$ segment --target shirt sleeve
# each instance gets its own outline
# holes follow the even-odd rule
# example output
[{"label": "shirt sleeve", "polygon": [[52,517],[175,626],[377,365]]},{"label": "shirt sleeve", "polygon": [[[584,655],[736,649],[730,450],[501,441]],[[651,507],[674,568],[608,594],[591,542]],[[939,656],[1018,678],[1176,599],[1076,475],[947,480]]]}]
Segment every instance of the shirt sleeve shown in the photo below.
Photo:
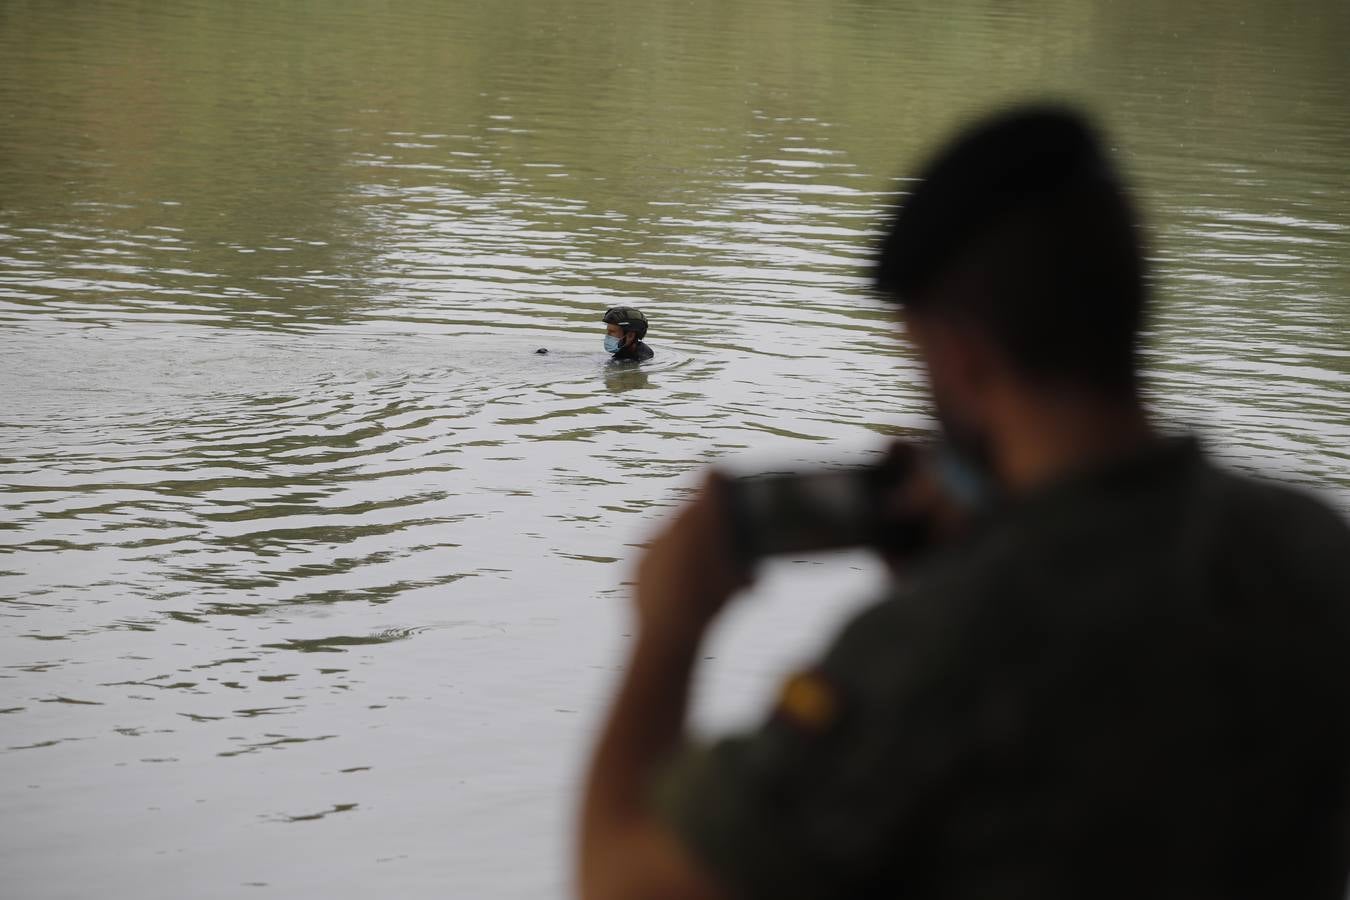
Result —
[{"label": "shirt sleeve", "polygon": [[940,742],[925,738],[924,707],[934,705],[925,683],[942,677],[931,665],[942,656],[932,634],[921,635],[922,622],[891,601],[865,613],[844,630],[818,667],[790,678],[775,709],[759,730],[681,751],[658,775],[650,799],[658,815],[704,865],[746,896],[783,898],[837,896],[889,880],[904,867],[906,833],[915,826],[926,788],[940,781],[949,757]]}]

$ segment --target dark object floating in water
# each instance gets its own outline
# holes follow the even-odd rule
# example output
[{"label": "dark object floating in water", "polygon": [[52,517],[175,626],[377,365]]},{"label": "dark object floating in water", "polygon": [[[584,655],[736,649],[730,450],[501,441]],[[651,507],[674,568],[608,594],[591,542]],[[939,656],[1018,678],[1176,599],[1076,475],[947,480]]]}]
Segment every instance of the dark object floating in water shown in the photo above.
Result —
[{"label": "dark object floating in water", "polygon": [[536,354],[547,354],[549,351],[545,348],[540,348],[535,351]]}]

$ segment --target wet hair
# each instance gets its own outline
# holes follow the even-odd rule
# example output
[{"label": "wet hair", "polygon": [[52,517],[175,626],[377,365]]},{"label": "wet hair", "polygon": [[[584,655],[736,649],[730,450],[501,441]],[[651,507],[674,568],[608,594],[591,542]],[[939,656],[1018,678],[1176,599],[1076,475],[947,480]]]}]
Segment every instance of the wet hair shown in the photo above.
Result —
[{"label": "wet hair", "polygon": [[977,123],[928,165],[913,192],[901,198],[880,250],[874,281],[880,291],[918,314],[937,316],[982,329],[1024,374],[1043,380],[1066,381],[1112,393],[1131,393],[1137,387],[1137,339],[1146,306],[1143,253],[1133,210],[1091,127],[1073,110],[1045,106],[1023,108]]}]

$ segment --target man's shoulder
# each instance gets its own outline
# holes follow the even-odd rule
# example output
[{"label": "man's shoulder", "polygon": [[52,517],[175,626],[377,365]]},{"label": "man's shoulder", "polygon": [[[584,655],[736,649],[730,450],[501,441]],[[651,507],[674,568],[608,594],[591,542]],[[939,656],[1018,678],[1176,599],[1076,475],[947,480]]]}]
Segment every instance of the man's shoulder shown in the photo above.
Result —
[{"label": "man's shoulder", "polygon": [[1340,513],[1309,489],[1265,476],[1245,474],[1211,463],[1209,476],[1217,488],[1212,502],[1233,514],[1241,515],[1255,524],[1274,529],[1295,525],[1350,537],[1350,527]]},{"label": "man's shoulder", "polygon": [[654,352],[650,346],[642,342],[638,341],[613,356],[611,362],[620,363],[646,362],[654,356]]},{"label": "man's shoulder", "polygon": [[1216,539],[1214,549],[1225,553],[1232,568],[1249,572],[1259,569],[1264,579],[1286,577],[1293,583],[1314,583],[1333,577],[1350,592],[1350,525],[1336,509],[1309,490],[1268,478],[1239,473],[1214,465],[1202,513]]},{"label": "man's shoulder", "polygon": [[996,514],[966,541],[935,553],[852,623],[845,635],[855,650],[902,632],[929,631],[929,640],[952,639],[967,631],[984,636],[1031,621],[1074,619],[1091,608],[1116,607],[1146,616],[1150,607],[1165,605],[1189,593],[1224,591],[1264,603],[1259,596],[1278,585],[1286,599],[1300,593],[1324,601],[1350,600],[1350,527],[1339,512],[1308,490],[1266,478],[1240,473],[1196,453],[1188,464],[1113,482],[1100,481]]},{"label": "man's shoulder", "polygon": [[[1168,591],[1199,573],[1258,568],[1270,573],[1285,571],[1298,580],[1325,572],[1350,583],[1350,526],[1339,512],[1309,490],[1271,479],[1240,473],[1197,451],[1185,463],[1115,481],[1098,481],[995,514],[965,540],[933,553],[854,618],[842,636],[856,647],[886,640],[883,636],[923,627],[949,632],[963,622],[1028,612],[1039,606],[1058,605],[1055,594],[1098,589],[1115,595],[1119,589],[1157,587]],[[991,596],[1017,596],[1022,603],[989,604]]]},{"label": "man's shoulder", "polygon": [[1194,439],[1172,440],[1135,459],[1010,510],[994,529],[989,549],[1009,557],[1047,553],[1084,554],[1097,559],[1117,555],[1149,554],[1171,555],[1171,551],[1198,551],[1202,545],[1253,543],[1272,547],[1309,541],[1342,547],[1350,554],[1350,527],[1336,510],[1309,491],[1272,479],[1239,472],[1214,460]]}]

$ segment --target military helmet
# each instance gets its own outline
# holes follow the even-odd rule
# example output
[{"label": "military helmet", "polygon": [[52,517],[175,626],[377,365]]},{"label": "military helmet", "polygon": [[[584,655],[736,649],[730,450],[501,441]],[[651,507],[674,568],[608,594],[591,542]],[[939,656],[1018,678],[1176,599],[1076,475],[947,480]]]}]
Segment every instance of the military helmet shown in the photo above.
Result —
[{"label": "military helmet", "polygon": [[637,308],[622,306],[608,308],[601,320],[607,324],[615,324],[627,331],[636,332],[638,339],[642,339],[647,332],[648,324],[646,316]]}]

